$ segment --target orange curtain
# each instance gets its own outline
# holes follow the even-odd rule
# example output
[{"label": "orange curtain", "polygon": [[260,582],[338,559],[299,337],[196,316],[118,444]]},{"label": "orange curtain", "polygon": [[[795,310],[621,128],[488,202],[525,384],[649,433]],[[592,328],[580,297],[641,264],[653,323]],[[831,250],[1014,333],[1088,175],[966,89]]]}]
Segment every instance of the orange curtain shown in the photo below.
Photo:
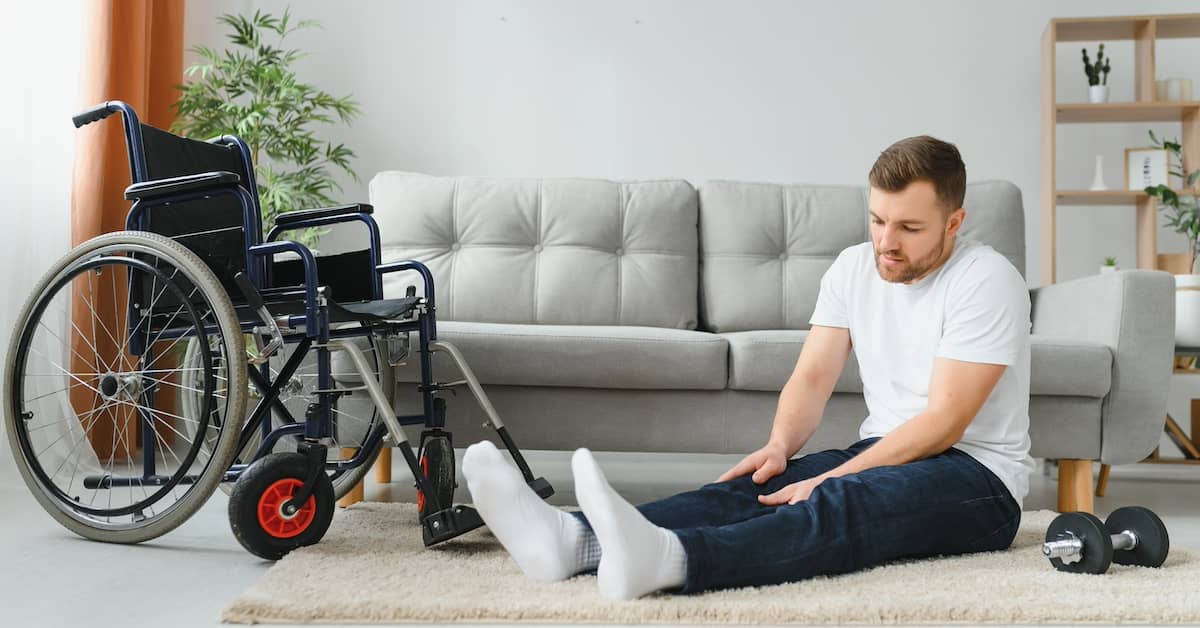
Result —
[{"label": "orange curtain", "polygon": [[[175,87],[182,83],[184,0],[89,0],[85,9],[81,109],[109,100],[121,100],[131,105],[144,123],[165,129],[175,120],[173,105],[180,94]],[[79,129],[73,177],[71,226],[74,245],[103,233],[122,230],[129,205],[122,192],[131,182],[122,124],[114,117]],[[81,359],[97,353],[107,364],[113,361],[118,350],[109,334],[99,332],[92,338],[93,315],[124,328],[124,286],[102,282],[93,288],[77,288],[73,302],[72,371],[78,373],[97,371]],[[100,418],[87,427],[97,454],[103,459],[111,456],[122,458],[132,453],[138,431],[131,422],[133,415],[112,413],[110,419]],[[71,400],[79,416],[98,406],[99,399],[86,387],[72,387]],[[114,438],[114,429],[128,436]],[[128,355],[122,361],[128,369]]]}]

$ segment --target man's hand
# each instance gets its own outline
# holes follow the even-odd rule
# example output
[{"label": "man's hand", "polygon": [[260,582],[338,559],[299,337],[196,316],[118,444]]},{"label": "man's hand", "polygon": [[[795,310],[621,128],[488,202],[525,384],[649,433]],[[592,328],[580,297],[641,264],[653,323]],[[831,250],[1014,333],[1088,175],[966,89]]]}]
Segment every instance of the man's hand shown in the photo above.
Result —
[{"label": "man's hand", "polygon": [[824,474],[815,477],[790,484],[775,492],[767,495],[762,495],[758,497],[760,504],[767,505],[795,504],[800,501],[807,500],[815,488],[827,478]]},{"label": "man's hand", "polygon": [[718,478],[717,482],[723,482],[740,477],[753,472],[752,481],[757,484],[762,484],[786,469],[788,457],[787,453],[782,447],[768,443],[769,444],[748,455],[736,465]]}]

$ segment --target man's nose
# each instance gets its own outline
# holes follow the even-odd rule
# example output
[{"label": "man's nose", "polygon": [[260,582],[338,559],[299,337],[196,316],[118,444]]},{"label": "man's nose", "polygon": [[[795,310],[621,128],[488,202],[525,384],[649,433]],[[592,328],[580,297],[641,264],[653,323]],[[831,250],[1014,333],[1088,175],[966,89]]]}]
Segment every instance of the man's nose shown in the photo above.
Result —
[{"label": "man's nose", "polygon": [[886,252],[894,250],[897,243],[897,239],[895,236],[895,231],[893,227],[884,226],[881,232],[879,246],[880,252]]}]

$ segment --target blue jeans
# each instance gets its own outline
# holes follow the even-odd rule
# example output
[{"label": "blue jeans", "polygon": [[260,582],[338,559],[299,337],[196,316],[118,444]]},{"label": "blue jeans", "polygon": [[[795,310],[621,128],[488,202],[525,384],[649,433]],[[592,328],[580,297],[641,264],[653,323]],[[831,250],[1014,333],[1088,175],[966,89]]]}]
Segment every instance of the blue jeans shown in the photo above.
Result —
[{"label": "blue jeans", "polygon": [[845,450],[826,450],[790,460],[785,471],[761,485],[754,484],[749,475],[721,483],[716,483],[637,507],[650,522],[676,532],[687,554],[686,584],[677,592],[690,593],[713,589],[775,584],[824,575],[847,573],[892,560],[999,550],[1009,547],[1017,533],[1021,509],[999,478],[969,455],[954,448],[933,457],[896,466],[876,467],[856,474],[824,480],[807,499],[793,505],[763,506],[756,497],[835,468],[877,442],[878,437],[857,442]]}]

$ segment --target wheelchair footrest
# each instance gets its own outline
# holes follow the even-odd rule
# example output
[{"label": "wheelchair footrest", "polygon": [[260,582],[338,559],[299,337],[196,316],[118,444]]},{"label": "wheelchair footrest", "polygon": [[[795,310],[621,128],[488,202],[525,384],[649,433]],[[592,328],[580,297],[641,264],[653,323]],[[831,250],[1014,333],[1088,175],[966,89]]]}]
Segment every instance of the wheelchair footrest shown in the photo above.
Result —
[{"label": "wheelchair footrest", "polygon": [[473,507],[459,505],[427,515],[421,522],[424,545],[427,547],[455,537],[482,526],[483,522],[477,511]]},{"label": "wheelchair footrest", "polygon": [[543,499],[546,499],[554,494],[554,490],[550,483],[543,477],[539,477],[527,483],[530,488],[533,489],[536,494]]}]

